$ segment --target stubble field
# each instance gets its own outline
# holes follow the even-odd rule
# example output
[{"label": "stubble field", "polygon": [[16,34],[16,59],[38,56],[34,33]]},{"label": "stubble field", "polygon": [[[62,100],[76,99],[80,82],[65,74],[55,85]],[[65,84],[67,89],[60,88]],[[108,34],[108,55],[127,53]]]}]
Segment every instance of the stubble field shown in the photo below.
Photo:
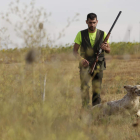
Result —
[{"label": "stubble field", "polygon": [[[11,60],[3,60],[1,57],[0,66],[0,136],[0,140],[34,140],[38,139],[43,140],[107,140],[130,140],[139,139],[140,135],[140,128],[139,123],[136,123],[137,119],[135,114],[131,116],[113,115],[98,120],[93,118],[91,122],[80,120],[81,103],[80,82],[78,65],[78,61],[74,57],[72,53],[61,53],[53,55],[49,57],[44,54],[44,56],[41,61],[30,64],[26,64],[25,59],[25,53],[18,52],[17,54],[11,56]],[[107,63],[107,68],[104,72],[101,97],[103,102],[120,99],[127,93],[122,86],[126,85],[135,85],[140,84],[140,59],[139,55],[126,55],[116,56],[106,55]],[[45,93],[45,99],[43,102],[42,97],[43,93]],[[91,97],[91,90],[90,95]]]}]

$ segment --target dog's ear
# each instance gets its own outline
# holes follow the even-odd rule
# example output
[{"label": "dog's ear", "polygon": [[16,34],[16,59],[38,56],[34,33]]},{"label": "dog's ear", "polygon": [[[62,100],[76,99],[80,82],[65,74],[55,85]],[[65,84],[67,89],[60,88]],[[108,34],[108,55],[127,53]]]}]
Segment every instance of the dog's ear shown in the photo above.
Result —
[{"label": "dog's ear", "polygon": [[130,89],[134,87],[130,85],[129,85],[125,85],[124,88],[126,89]]},{"label": "dog's ear", "polygon": [[124,86],[125,89],[127,86]]}]

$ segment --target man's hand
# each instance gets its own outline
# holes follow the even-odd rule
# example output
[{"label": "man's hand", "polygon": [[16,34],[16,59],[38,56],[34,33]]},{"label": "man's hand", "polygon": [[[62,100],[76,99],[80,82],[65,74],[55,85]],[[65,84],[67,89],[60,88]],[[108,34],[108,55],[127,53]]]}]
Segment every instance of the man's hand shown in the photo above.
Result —
[{"label": "man's hand", "polygon": [[101,48],[104,50],[106,50],[107,46],[107,42],[101,44]]},{"label": "man's hand", "polygon": [[87,67],[89,66],[89,63],[86,59],[82,58],[81,62],[82,66],[86,68]]},{"label": "man's hand", "polygon": [[100,49],[103,49],[106,53],[110,53],[110,47],[108,43],[106,42],[104,43],[102,43],[100,47],[102,48]]}]

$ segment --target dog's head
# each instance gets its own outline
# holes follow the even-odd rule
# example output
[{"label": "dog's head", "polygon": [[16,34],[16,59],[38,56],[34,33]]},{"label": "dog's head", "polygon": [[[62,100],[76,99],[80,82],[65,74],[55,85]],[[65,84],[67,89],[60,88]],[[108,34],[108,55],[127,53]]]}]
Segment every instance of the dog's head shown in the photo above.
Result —
[{"label": "dog's head", "polygon": [[135,95],[140,96],[140,85],[130,86],[132,85],[128,85],[123,87],[127,90],[127,92],[134,94],[137,94]]}]

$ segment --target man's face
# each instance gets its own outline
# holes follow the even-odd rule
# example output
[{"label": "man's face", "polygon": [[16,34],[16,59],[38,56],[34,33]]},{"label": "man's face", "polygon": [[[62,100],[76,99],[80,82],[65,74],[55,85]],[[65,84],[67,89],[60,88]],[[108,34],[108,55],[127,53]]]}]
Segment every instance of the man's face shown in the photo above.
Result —
[{"label": "man's face", "polygon": [[96,18],[92,20],[91,20],[89,17],[87,21],[86,19],[87,26],[88,24],[88,29],[91,31],[95,31],[98,21]]}]

